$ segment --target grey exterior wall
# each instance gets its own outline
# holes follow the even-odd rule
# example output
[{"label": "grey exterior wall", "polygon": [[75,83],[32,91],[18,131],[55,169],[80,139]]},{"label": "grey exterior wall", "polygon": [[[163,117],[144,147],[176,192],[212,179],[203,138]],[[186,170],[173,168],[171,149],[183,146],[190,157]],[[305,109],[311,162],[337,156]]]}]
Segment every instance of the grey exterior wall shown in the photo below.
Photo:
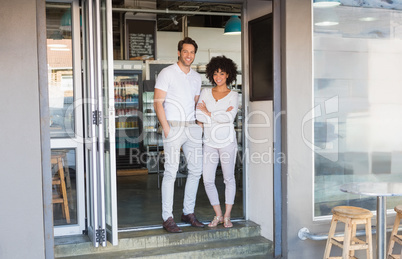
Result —
[{"label": "grey exterior wall", "polygon": [[36,9],[37,11],[37,1],[19,0],[12,1],[4,1],[0,9],[0,82],[1,86],[0,103],[0,116],[1,120],[0,133],[1,146],[0,153],[0,228],[2,232],[0,236],[0,258],[33,258],[37,259],[45,258],[45,242],[43,209],[40,124],[39,81],[38,51]]},{"label": "grey exterior wall", "polygon": [[[312,233],[328,233],[330,221],[313,222],[313,211],[312,207],[313,199],[313,151],[304,143],[303,138],[312,140],[312,119],[303,125],[302,121],[304,117],[312,108],[313,93],[312,89],[313,83],[312,22],[312,0],[285,0],[285,47],[284,60],[286,69],[283,71],[285,80],[283,83],[286,88],[286,115],[287,133],[287,179],[287,202],[287,241],[287,258],[323,258],[326,240],[322,241],[300,240],[297,235],[299,230],[304,227],[309,228]],[[303,126],[305,130],[303,136],[302,131]]]}]

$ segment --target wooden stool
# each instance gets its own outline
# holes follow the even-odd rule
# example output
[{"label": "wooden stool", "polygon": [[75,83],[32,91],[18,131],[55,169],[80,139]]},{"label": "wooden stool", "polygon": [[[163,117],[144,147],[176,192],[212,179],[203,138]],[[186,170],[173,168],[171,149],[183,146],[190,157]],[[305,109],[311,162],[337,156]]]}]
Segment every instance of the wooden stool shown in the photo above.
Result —
[{"label": "wooden stool", "polygon": [[396,212],[397,213],[395,219],[393,229],[390,236],[390,242],[387,254],[387,259],[392,258],[400,258],[400,254],[394,255],[396,254],[392,254],[393,248],[396,241],[399,245],[402,245],[402,235],[397,235],[398,230],[400,223],[401,218],[402,220],[402,205],[399,205],[394,208],[394,209]]},{"label": "wooden stool", "polygon": [[65,172],[65,176],[66,186],[67,188],[71,188],[71,181],[69,169],[67,158],[67,153],[70,151],[66,149],[59,149],[61,150],[54,151],[52,152],[56,152],[61,155],[62,162],[65,169],[64,174]]},{"label": "wooden stool", "polygon": [[59,194],[53,194],[52,203],[55,204],[62,204],[62,211],[63,215],[66,219],[67,223],[70,223],[70,217],[68,203],[66,188],[65,178],[63,165],[62,161],[63,157],[63,155],[59,154],[55,154],[51,156],[51,164],[57,166],[57,172],[53,177],[52,181],[52,185],[60,186],[59,187]]},{"label": "wooden stool", "polygon": [[[371,223],[371,219],[373,215],[369,210],[357,207],[347,206],[338,206],[332,209],[333,215],[329,232],[324,255],[324,259],[333,258],[341,258],[345,259],[350,258],[357,258],[354,256],[355,250],[366,250],[367,258],[372,259],[372,242]],[[356,224],[364,224],[366,233],[366,240],[364,241],[356,237]],[[336,226],[338,221],[345,223],[344,237],[335,237]],[[343,249],[342,257],[330,257],[332,245],[335,245]]]}]

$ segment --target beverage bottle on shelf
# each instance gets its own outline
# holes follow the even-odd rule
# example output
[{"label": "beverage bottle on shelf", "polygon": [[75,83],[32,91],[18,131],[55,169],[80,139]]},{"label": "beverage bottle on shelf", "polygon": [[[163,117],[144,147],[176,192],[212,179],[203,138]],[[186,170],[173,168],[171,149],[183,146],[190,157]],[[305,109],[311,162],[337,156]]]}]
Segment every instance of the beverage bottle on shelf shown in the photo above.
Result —
[{"label": "beverage bottle on shelf", "polygon": [[118,99],[119,104],[122,100],[121,99],[121,84],[122,83],[118,82],[118,86],[117,90],[118,94],[117,93]]},{"label": "beverage bottle on shelf", "polygon": [[120,82],[117,82],[116,96],[116,100],[117,102],[121,102],[120,93]]},{"label": "beverage bottle on shelf", "polygon": [[124,102],[123,90],[124,88],[124,82],[121,82],[120,93],[121,102]]},{"label": "beverage bottle on shelf", "polygon": [[126,102],[126,90],[124,87],[122,90],[122,101],[125,102]]},{"label": "beverage bottle on shelf", "polygon": [[114,101],[117,102],[117,83],[115,80],[114,85]]}]

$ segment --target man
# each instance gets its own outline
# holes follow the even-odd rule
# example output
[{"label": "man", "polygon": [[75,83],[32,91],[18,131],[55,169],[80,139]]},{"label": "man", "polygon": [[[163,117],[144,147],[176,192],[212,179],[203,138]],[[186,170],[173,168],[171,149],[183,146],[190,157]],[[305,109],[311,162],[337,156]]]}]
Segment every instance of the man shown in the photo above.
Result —
[{"label": "man", "polygon": [[173,208],[174,186],[179,165],[180,159],[180,149],[182,149],[187,161],[188,174],[185,189],[183,207],[183,212],[181,220],[195,227],[204,227],[204,225],[196,219],[194,212],[195,203],[199,182],[202,172],[202,128],[195,121],[195,108],[200,94],[201,86],[201,77],[198,73],[191,69],[198,47],[195,41],[188,37],[186,37],[178,43],[178,62],[163,69],[158,75],[155,87],[154,98],[154,107],[158,118],[163,130],[162,134],[165,159],[165,169],[162,184],[162,210],[163,226],[168,232],[175,233],[182,232],[173,219]]}]

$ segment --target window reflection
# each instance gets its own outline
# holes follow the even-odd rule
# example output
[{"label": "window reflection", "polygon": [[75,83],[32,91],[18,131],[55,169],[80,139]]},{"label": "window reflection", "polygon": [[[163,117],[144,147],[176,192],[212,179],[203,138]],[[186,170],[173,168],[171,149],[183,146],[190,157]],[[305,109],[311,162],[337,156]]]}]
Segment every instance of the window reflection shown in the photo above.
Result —
[{"label": "window reflection", "polygon": [[72,136],[74,135],[74,116],[72,104],[74,100],[73,81],[72,37],[71,16],[71,5],[61,4],[48,4],[46,9],[47,23],[47,52],[48,74],[49,106],[50,110],[50,132],[52,138],[58,138]]},{"label": "window reflection", "polygon": [[[314,107],[318,106],[320,112],[314,120],[315,172],[315,217],[329,215],[333,206],[344,205],[364,207],[371,210],[376,210],[375,198],[354,195],[341,192],[339,186],[348,182],[373,181],[402,181],[402,122],[400,118],[402,111],[402,89],[400,85],[402,78],[400,71],[402,64],[402,49],[400,44],[402,37],[402,10],[396,10],[343,6],[332,7],[331,12],[322,8],[314,8],[314,24],[325,21],[325,13],[331,13],[331,20],[335,15],[340,23],[329,26],[314,25]],[[389,198],[386,203],[389,210],[402,202],[401,198]]]},{"label": "window reflection", "polygon": [[75,149],[52,149],[51,153],[52,185],[52,195],[54,226],[70,224],[77,224],[77,207],[76,184],[76,154]]}]

